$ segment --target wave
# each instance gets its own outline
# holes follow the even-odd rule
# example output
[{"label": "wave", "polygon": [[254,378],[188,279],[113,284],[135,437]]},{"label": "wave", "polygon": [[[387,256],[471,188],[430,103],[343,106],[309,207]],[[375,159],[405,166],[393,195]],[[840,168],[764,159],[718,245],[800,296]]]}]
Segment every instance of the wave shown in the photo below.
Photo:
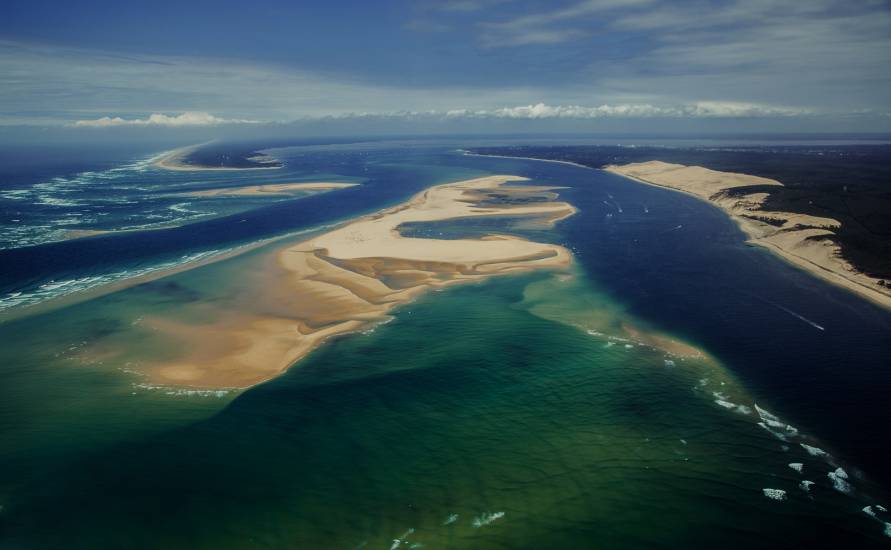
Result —
[{"label": "wave", "polygon": [[241,250],[247,250],[253,247],[276,241],[295,237],[336,227],[340,223],[331,223],[293,231],[277,237],[262,239],[225,248],[208,250],[183,255],[176,259],[138,268],[122,269],[97,275],[87,275],[59,280],[50,280],[35,287],[13,289],[0,298],[0,312],[17,307],[27,307],[70,294],[125,280],[162,272],[188,264],[212,259]]},{"label": "wave", "polygon": [[769,498],[773,500],[782,501],[787,499],[787,495],[785,490],[780,489],[768,488],[763,488],[762,491],[765,497]]},{"label": "wave", "polygon": [[806,452],[812,456],[820,458],[821,457],[829,457],[828,453],[822,449],[804,443],[800,443],[800,445]]},{"label": "wave", "polygon": [[76,292],[88,290],[93,288],[127,279],[143,276],[177,267],[184,264],[213,258],[229,251],[218,249],[183,255],[178,259],[140,268],[119,270],[99,275],[90,275],[74,278],[48,281],[32,289],[20,289],[11,292],[0,298],[0,312],[17,307],[31,306],[52,299]]},{"label": "wave", "polygon": [[142,383],[132,385],[134,388],[139,389],[153,391],[157,391],[169,396],[190,397],[215,397],[220,398],[228,396],[231,393],[237,391],[233,389],[221,389],[217,390],[205,389],[193,389],[179,388]]},{"label": "wave", "polygon": [[848,474],[840,466],[833,471],[828,473],[827,476],[831,481],[834,488],[843,493],[851,493],[852,487],[848,481]]},{"label": "wave", "polygon": [[479,528],[490,524],[497,520],[502,518],[506,515],[505,512],[496,512],[490,513],[486,512],[475,518],[472,523],[473,527]]}]

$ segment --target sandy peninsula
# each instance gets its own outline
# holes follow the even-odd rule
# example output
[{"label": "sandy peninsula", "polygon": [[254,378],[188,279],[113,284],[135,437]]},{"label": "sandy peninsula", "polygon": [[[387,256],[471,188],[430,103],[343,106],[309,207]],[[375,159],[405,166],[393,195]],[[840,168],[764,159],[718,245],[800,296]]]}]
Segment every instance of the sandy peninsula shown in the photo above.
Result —
[{"label": "sandy peninsula", "polygon": [[166,170],[177,171],[229,171],[262,170],[278,169],[282,167],[271,157],[264,155],[259,155],[246,159],[261,164],[268,164],[268,166],[234,167],[218,166],[209,166],[186,163],[185,160],[189,155],[202,146],[207,144],[202,143],[173,150],[160,156],[152,162],[152,166]]},{"label": "sandy peninsula", "polygon": [[409,302],[428,290],[503,274],[540,270],[566,270],[572,263],[571,253],[562,246],[531,241],[511,235],[491,235],[477,239],[438,239],[405,237],[398,230],[404,223],[431,222],[487,217],[529,218],[550,225],[575,213],[571,204],[553,200],[553,187],[505,185],[525,179],[512,176],[494,176],[430,187],[403,204],[359,219],[299,243],[284,246],[266,260],[266,268],[251,274],[249,308],[232,308],[216,311],[208,324],[192,324],[165,318],[146,318],[143,323],[156,333],[173,340],[183,351],[170,360],[144,364],[142,369],[152,383],[213,388],[250,386],[278,375],[331,336],[367,329],[388,319],[392,309]]},{"label": "sandy peninsula", "polygon": [[178,196],[201,197],[230,197],[285,196],[313,192],[322,192],[352,187],[359,185],[355,183],[329,182],[302,182],[300,183],[289,183],[254,185],[235,187],[209,189],[179,193],[174,194]]},{"label": "sandy peninsula", "polygon": [[763,206],[768,194],[763,192],[728,192],[736,188],[754,186],[783,186],[780,182],[766,178],[743,174],[716,171],[701,167],[652,161],[648,162],[605,166],[604,170],[642,182],[683,192],[716,205],[727,213],[749,237],[749,242],[767,248],[791,263],[825,280],[854,292],[882,306],[891,308],[891,290],[879,285],[879,280],[868,276],[857,270],[842,257],[840,247],[830,238],[840,226],[840,222],[834,219],[794,213],[763,210]]}]

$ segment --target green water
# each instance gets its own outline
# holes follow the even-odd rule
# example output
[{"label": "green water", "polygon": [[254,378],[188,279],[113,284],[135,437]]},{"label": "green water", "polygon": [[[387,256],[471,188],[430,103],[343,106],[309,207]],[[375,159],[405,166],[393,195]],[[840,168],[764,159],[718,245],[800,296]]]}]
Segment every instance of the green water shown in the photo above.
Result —
[{"label": "green water", "polygon": [[[820,535],[832,540],[876,529],[854,503],[819,485],[809,495],[796,487],[802,477],[785,465],[793,460],[805,463],[805,475],[824,476],[825,465],[758,428],[753,417],[715,405],[715,390],[734,403],[752,404],[744,391],[720,365],[709,359],[666,362],[666,353],[619,339],[622,309],[577,272],[571,278],[546,275],[501,278],[434,293],[400,310],[392,323],[330,342],[283,376],[245,392],[193,395],[140,386],[139,378],[112,365],[54,356],[62,340],[135,337],[126,324],[152,311],[226,296],[233,282],[220,275],[253,266],[260,254],[133,289],[0,328],[19,332],[21,349],[46,349],[6,377],[2,392],[2,534],[13,547],[277,548],[594,548],[628,547],[779,546]],[[765,499],[764,487],[787,489],[787,501]],[[53,334],[35,330],[52,321]]]}]

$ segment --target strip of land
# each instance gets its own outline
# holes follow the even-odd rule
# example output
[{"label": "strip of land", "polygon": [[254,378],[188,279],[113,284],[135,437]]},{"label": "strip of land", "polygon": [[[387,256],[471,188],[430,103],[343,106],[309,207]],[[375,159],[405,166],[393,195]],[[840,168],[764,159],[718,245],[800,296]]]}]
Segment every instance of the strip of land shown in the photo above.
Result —
[{"label": "strip of land", "polygon": [[483,217],[528,218],[550,225],[576,212],[570,204],[553,200],[553,187],[504,185],[526,179],[512,176],[494,176],[431,187],[403,204],[354,221],[316,237],[281,248],[267,260],[265,269],[251,275],[249,307],[215,310],[206,324],[189,323],[167,318],[147,318],[142,322],[155,334],[172,339],[178,352],[169,360],[142,363],[141,369],[151,382],[209,388],[250,386],[278,375],[331,336],[362,330],[389,319],[391,309],[409,302],[430,289],[499,275],[537,270],[566,270],[572,263],[570,251],[559,245],[531,241],[511,235],[491,235],[477,239],[439,239],[404,237],[398,229],[405,223],[430,223]]},{"label": "strip of land", "polygon": [[352,187],[359,184],[353,183],[331,182],[301,182],[299,183],[290,183],[270,184],[208,189],[179,193],[175,194],[179,196],[200,197],[212,197],[245,196],[249,197],[264,196],[285,196],[310,192],[322,192]]},{"label": "strip of land", "polygon": [[[239,167],[231,166],[209,166],[185,162],[190,155],[204,144],[198,144],[173,150],[157,158],[152,164],[154,167],[175,171],[227,171],[260,170],[278,169],[282,167],[273,158],[265,155],[256,155],[247,159],[261,165],[259,166]],[[261,164],[269,164],[265,167]]]},{"label": "strip of land", "polygon": [[749,237],[749,242],[765,247],[791,263],[825,280],[854,292],[882,306],[891,308],[891,289],[881,284],[879,279],[870,277],[855,268],[842,257],[840,248],[833,238],[841,223],[834,219],[794,213],[763,210],[763,205],[768,196],[767,192],[746,192],[746,187],[783,186],[780,182],[766,178],[743,174],[717,171],[698,166],[688,166],[657,161],[605,166],[605,170],[644,183],[681,191],[716,205],[727,213]]}]

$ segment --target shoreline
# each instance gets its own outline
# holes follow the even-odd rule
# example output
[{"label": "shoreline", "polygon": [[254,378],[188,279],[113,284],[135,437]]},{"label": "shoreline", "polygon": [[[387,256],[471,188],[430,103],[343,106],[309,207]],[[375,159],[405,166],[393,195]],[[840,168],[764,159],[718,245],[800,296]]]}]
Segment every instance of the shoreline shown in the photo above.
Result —
[{"label": "shoreline", "polygon": [[284,165],[269,166],[235,167],[213,166],[186,164],[182,161],[190,154],[202,146],[207,145],[208,142],[179,148],[162,154],[150,163],[154,167],[172,171],[234,171],[257,170],[269,170],[280,169]]},{"label": "shoreline", "polygon": [[[715,171],[700,167],[650,161],[623,165],[607,165],[603,170],[644,184],[680,192],[708,203],[722,210],[746,234],[748,243],[762,247],[792,265],[836,286],[854,293],[885,309],[891,309],[891,292],[880,290],[877,280],[855,269],[841,257],[841,246],[825,239],[816,241],[811,238],[833,235],[832,229],[841,226],[837,220],[793,213],[760,210],[767,193],[754,193],[733,197],[726,194],[729,189],[751,185],[783,185],[779,182],[745,174]],[[682,171],[687,171],[688,183],[682,184],[676,182]],[[784,222],[779,227],[761,220],[769,220],[775,223]]]}]

